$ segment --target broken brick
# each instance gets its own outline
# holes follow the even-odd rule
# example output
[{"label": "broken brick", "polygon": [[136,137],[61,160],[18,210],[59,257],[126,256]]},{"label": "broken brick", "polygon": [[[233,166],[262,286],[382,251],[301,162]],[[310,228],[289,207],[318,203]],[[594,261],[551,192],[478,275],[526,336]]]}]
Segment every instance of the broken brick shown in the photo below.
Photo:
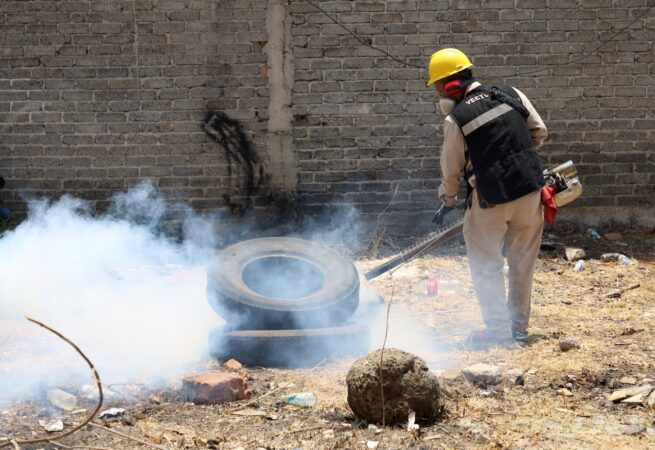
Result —
[{"label": "broken brick", "polygon": [[223,364],[223,366],[226,370],[233,371],[237,371],[243,368],[242,364],[238,361],[234,359],[230,359]]},{"label": "broken brick", "polygon": [[238,375],[219,372],[209,372],[203,374],[188,376],[183,379],[182,391],[185,398],[197,404],[217,404],[246,399],[250,397],[251,393],[244,379]]}]

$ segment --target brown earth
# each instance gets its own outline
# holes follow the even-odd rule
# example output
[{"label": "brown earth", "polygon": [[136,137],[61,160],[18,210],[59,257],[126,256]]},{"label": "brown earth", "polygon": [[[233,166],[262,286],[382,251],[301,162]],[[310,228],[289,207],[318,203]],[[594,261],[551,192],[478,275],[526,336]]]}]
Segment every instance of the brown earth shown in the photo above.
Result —
[{"label": "brown earth", "polygon": [[[559,230],[557,240],[586,249],[588,261],[585,270],[575,273],[561,250],[543,251],[535,274],[530,345],[473,351],[453,345],[482,323],[471,287],[463,247],[457,243],[414,261],[392,274],[375,279],[370,284],[391,304],[389,330],[391,334],[402,317],[437,334],[416,342],[416,351],[439,378],[445,397],[445,416],[433,425],[422,425],[417,432],[398,426],[381,429],[357,421],[346,403],[346,375],[353,360],[329,362],[307,370],[245,368],[241,370],[254,392],[251,399],[222,405],[196,405],[185,402],[179,391],[173,388],[155,390],[139,386],[126,386],[133,391],[130,400],[108,400],[102,408],[113,406],[126,408],[126,413],[115,420],[94,419],[94,423],[164,448],[269,449],[322,449],[367,448],[367,441],[379,442],[378,448],[586,448],[646,449],[655,447],[655,410],[639,404],[610,403],[605,399],[614,390],[655,379],[655,276],[655,236],[647,233],[631,233],[622,241],[594,240],[574,231]],[[45,433],[37,421],[47,417],[62,418],[67,430],[84,420],[84,413],[60,413],[43,401],[36,400],[0,405],[0,446],[4,437],[33,437]],[[28,448],[149,448],[142,444],[94,426],[81,429],[58,444],[42,443]],[[470,385],[461,374],[460,368],[479,362],[497,365],[501,370],[520,369],[524,372],[524,386],[506,382],[493,389],[481,390]],[[428,276],[461,280],[464,292],[427,297],[420,292],[421,280]],[[314,408],[302,408],[281,404],[279,394],[306,390],[316,392],[319,401]],[[618,251],[634,258],[632,267],[598,261],[601,253]],[[561,336],[577,337],[581,348],[562,353],[557,343]],[[364,272],[381,261],[361,259],[356,263]],[[90,412],[95,403],[84,400],[81,406]],[[209,360],[203,368],[215,368],[217,363]],[[0,344],[0,367],[5,350]],[[0,343],[5,342],[0,321]]]}]

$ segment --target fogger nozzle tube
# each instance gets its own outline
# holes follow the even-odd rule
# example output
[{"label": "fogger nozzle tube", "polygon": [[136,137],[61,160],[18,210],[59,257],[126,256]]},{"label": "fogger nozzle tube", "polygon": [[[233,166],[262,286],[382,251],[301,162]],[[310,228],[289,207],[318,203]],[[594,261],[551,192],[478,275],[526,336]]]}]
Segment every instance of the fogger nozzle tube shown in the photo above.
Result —
[{"label": "fogger nozzle tube", "polygon": [[547,169],[543,172],[546,174],[551,173],[559,174],[566,178],[574,177],[578,173],[572,160],[569,160],[551,169]]}]

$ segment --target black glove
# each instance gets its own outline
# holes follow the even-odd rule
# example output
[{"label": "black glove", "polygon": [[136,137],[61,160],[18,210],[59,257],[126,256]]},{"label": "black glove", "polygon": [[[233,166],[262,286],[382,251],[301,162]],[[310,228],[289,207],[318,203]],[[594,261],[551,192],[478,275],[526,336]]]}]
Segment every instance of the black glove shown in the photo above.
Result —
[{"label": "black glove", "polygon": [[435,214],[431,222],[439,226],[443,225],[443,220],[446,215],[453,209],[453,207],[449,207],[442,204],[441,206]]}]

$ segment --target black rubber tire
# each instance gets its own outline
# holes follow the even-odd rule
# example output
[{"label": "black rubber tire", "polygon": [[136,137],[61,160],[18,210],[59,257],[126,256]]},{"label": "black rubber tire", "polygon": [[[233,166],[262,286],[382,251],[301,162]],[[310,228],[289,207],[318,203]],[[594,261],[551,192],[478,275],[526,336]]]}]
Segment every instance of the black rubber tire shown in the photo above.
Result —
[{"label": "black rubber tire", "polygon": [[[234,328],[251,329],[286,329],[327,327],[343,323],[355,312],[359,301],[359,280],[358,273],[353,263],[335,251],[320,243],[294,238],[272,237],[244,241],[228,247],[219,252],[208,269],[207,286],[207,297],[211,307]],[[280,298],[263,295],[250,288],[244,281],[244,270],[251,263],[265,260],[267,258],[289,258],[321,272],[322,284],[310,292],[298,298]]]},{"label": "black rubber tire", "polygon": [[216,328],[209,333],[209,350],[211,356],[222,361],[234,358],[244,365],[270,367],[312,367],[324,360],[346,357],[357,357],[370,352],[370,334],[368,326],[352,321],[340,326],[325,328],[282,330],[233,330],[226,326]]}]

